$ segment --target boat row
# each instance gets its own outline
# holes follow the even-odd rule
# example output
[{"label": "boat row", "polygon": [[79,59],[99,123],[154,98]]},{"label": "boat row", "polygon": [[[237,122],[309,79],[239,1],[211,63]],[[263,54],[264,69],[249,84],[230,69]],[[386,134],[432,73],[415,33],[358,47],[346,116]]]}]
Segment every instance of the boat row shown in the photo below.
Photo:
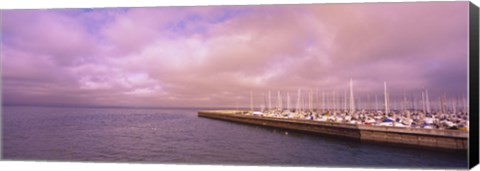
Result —
[{"label": "boat row", "polygon": [[[454,99],[447,100],[445,96],[439,98],[437,107],[431,108],[429,97],[427,89],[422,90],[422,98],[418,100],[407,100],[406,96],[391,109],[391,104],[387,88],[387,83],[384,82],[384,97],[380,105],[375,95],[375,106],[371,102],[364,104],[360,107],[355,105],[360,102],[354,97],[353,86],[353,82],[350,78],[349,87],[349,99],[345,90],[343,99],[336,97],[335,92],[327,97],[323,91],[321,98],[318,94],[314,97],[312,89],[308,94],[302,94],[301,89],[298,89],[297,98],[295,107],[291,106],[291,98],[289,93],[286,93],[286,100],[283,98],[281,91],[277,91],[276,104],[272,105],[272,100],[271,91],[264,95],[264,102],[258,109],[254,108],[253,97],[253,93],[250,91],[250,111],[244,114],[254,116],[265,117],[309,120],[323,122],[331,122],[380,126],[405,127],[431,129],[455,129],[469,131],[468,107],[465,99],[462,100]],[[286,101],[286,107],[282,106]]]}]

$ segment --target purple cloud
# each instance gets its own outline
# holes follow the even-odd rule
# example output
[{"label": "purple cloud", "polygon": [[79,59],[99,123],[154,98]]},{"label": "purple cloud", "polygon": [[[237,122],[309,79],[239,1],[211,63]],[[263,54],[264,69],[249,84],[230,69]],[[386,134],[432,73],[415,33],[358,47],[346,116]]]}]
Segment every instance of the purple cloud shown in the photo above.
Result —
[{"label": "purple cloud", "polygon": [[341,93],[347,87],[350,77],[354,80],[356,93],[363,98],[368,95],[383,95],[383,80],[388,82],[391,97],[400,96],[405,92],[418,95],[423,88],[428,88],[434,98],[444,93],[452,97],[461,96],[467,92],[468,2],[429,2],[421,3],[324,4],[305,5],[176,7],[80,10],[76,9],[56,10],[15,10],[3,12],[2,38],[3,96],[4,104],[104,106],[233,106],[237,103],[243,107],[249,104],[249,92],[254,91],[256,101],[261,102],[261,93],[268,91],[294,92],[299,88]]}]

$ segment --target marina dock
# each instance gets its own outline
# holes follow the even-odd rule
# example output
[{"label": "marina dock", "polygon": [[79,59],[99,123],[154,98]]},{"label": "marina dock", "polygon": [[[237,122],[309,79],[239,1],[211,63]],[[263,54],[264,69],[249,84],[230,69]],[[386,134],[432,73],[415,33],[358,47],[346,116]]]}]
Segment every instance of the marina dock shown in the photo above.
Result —
[{"label": "marina dock", "polygon": [[415,148],[427,148],[437,150],[466,152],[468,148],[468,131],[460,130],[438,129],[411,128],[407,127],[376,126],[356,124],[317,121],[298,119],[277,118],[251,115],[245,115],[249,111],[233,110],[214,110],[212,111],[199,111],[197,116],[208,118],[248,124],[285,129],[310,133],[326,136],[338,137],[358,140],[362,142],[371,142],[390,145],[414,147]]}]

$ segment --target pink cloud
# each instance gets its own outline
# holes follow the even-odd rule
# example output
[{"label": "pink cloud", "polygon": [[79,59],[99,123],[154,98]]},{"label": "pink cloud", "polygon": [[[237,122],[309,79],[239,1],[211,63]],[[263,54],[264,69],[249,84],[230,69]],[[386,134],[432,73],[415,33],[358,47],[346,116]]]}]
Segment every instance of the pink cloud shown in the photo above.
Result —
[{"label": "pink cloud", "polygon": [[26,10],[28,11],[18,11],[20,12],[10,11],[4,12],[4,17],[3,34],[7,35],[5,43],[12,47],[21,50],[48,56],[56,62],[67,65],[78,62],[83,58],[85,58],[92,54],[96,47],[93,46],[94,40],[89,36],[87,34],[80,24],[63,15],[55,13],[52,11]]},{"label": "pink cloud", "polygon": [[407,91],[413,93],[424,87],[430,88],[433,95],[445,91],[452,95],[466,93],[467,37],[468,2],[434,2],[424,3],[332,4],[302,5],[198,7],[113,9],[28,11],[24,10],[5,12],[2,29],[4,56],[3,71],[5,99],[6,103],[91,105],[157,106],[231,106],[237,103],[248,105],[248,94],[251,89],[259,97],[261,93],[270,90],[294,91],[298,88],[343,92],[350,78],[355,80],[356,90],[360,95],[381,94],[383,80],[388,81],[393,95]]}]

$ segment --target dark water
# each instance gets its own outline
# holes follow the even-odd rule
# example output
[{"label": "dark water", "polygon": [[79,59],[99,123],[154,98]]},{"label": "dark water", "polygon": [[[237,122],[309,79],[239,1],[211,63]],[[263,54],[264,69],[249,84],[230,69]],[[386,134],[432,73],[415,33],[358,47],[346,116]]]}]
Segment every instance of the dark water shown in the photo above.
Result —
[{"label": "dark water", "polygon": [[453,168],[467,167],[467,156],[452,153],[384,146],[357,142],[289,131],[287,136],[284,130],[254,126],[197,117],[196,110],[178,109],[131,109],[73,108],[21,107],[4,107],[2,112],[3,126],[3,158],[9,160],[97,161],[108,162],[180,163],[201,164],[281,165],[324,166],[403,167],[414,167]]}]

